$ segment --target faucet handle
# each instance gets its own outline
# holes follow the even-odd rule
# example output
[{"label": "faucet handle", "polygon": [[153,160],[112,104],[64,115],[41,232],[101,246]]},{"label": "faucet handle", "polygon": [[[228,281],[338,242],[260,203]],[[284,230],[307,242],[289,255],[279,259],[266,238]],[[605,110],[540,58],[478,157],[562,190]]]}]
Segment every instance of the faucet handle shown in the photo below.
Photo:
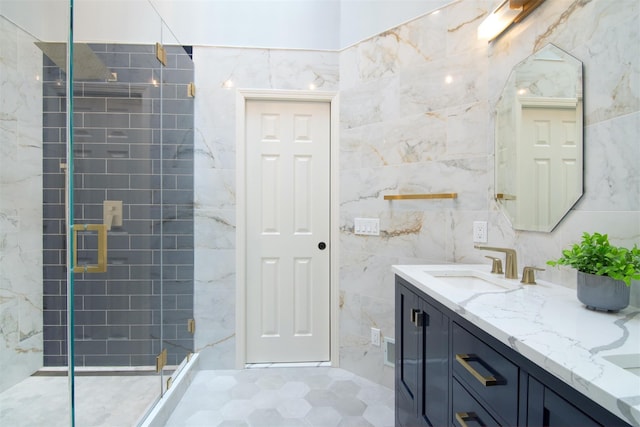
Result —
[{"label": "faucet handle", "polygon": [[498,258],[490,256],[484,256],[487,258],[492,260],[492,266],[491,273],[498,274],[503,274],[502,261],[500,258]]},{"label": "faucet handle", "polygon": [[530,266],[525,266],[523,269],[522,278],[521,283],[526,284],[536,284],[535,277],[535,271],[544,271],[544,269],[536,267]]}]

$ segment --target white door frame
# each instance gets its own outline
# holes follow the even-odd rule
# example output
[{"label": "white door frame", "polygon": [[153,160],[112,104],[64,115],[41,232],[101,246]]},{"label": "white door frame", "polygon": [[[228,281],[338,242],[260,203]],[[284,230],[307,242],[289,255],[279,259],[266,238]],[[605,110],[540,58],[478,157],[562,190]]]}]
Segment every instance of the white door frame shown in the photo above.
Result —
[{"label": "white door frame", "polygon": [[339,258],[338,254],[339,232],[339,201],[338,188],[339,154],[338,140],[339,122],[338,118],[339,100],[337,92],[237,89],[236,94],[236,369],[245,368],[246,360],[246,198],[246,155],[245,110],[247,100],[297,101],[330,103],[330,109],[330,234],[330,359],[331,365],[337,367],[339,363],[339,342],[338,321],[339,299],[338,287],[339,279]]}]

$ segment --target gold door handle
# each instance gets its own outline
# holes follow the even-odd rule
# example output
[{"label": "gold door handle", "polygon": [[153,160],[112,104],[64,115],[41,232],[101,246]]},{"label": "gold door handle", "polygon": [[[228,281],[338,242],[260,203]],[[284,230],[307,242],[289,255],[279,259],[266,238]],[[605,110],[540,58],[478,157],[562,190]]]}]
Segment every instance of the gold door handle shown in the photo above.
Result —
[{"label": "gold door handle", "polygon": [[458,362],[485,387],[497,385],[498,383],[497,379],[493,376],[483,376],[468,363],[471,360],[480,360],[477,356],[473,355],[461,354],[456,354],[456,361]]},{"label": "gold door handle", "polygon": [[[102,273],[107,271],[107,226],[104,224],[75,224],[72,226],[73,238],[73,271],[76,273]],[[96,231],[98,239],[98,247],[97,264],[78,266],[77,264],[78,252],[77,237],[78,231]]]},{"label": "gold door handle", "polygon": [[479,420],[478,416],[473,412],[455,412],[455,417],[459,424],[463,427],[468,427],[466,423],[466,421],[475,420],[473,419]]}]

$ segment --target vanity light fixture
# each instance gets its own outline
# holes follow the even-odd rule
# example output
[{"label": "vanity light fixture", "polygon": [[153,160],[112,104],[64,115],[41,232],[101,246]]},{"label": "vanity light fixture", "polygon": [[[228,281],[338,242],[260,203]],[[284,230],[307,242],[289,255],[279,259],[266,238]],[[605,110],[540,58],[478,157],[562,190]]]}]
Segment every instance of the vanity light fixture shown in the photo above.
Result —
[{"label": "vanity light fixture", "polygon": [[478,38],[490,42],[498,36],[513,24],[521,21],[533,11],[537,7],[545,1],[543,0],[504,0],[497,8],[492,11],[480,25],[477,30]]}]

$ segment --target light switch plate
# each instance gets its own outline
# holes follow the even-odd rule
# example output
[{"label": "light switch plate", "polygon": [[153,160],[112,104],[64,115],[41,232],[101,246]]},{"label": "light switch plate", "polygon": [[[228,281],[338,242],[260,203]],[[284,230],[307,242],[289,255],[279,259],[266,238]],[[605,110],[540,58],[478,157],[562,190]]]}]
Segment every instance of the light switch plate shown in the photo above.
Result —
[{"label": "light switch plate", "polygon": [[376,236],[380,235],[379,218],[354,218],[354,233],[357,235],[371,235]]}]

